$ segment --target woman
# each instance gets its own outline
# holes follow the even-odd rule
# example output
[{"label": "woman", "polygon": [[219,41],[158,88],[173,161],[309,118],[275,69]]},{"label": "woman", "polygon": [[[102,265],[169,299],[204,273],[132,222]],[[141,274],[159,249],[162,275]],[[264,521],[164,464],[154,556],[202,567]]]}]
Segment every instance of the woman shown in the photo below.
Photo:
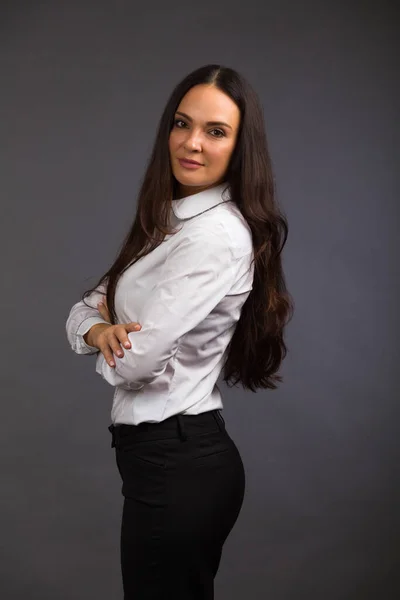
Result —
[{"label": "woman", "polygon": [[162,115],[152,154],[138,196],[137,215],[114,263],[97,284],[71,310],[65,329],[72,349],[79,354],[97,354],[96,370],[114,389],[111,432],[124,498],[121,533],[121,563],[125,600],[212,600],[213,588],[223,546],[240,513],[245,489],[245,474],[239,451],[228,433],[220,411],[224,405],[216,381],[223,368],[225,382],[233,381],[254,392],[258,388],[275,389],[282,378],[276,374],[287,352],[282,333],[291,315],[292,303],[286,289],[280,256],[287,237],[287,225],[274,200],[274,185],[260,105],[256,95],[244,78],[232,69],[209,64],[192,72],[175,88]]}]

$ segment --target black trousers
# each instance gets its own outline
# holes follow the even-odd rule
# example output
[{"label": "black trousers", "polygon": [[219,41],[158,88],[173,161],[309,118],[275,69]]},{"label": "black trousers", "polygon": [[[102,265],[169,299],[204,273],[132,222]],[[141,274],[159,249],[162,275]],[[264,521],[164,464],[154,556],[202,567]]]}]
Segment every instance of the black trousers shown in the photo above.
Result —
[{"label": "black trousers", "polygon": [[123,507],[120,546],[124,600],[214,600],[214,579],[219,567],[223,545],[234,525],[241,510],[245,491],[245,472],[239,452],[226,430],[224,421],[219,411],[214,410],[197,415],[176,415],[160,423],[141,423],[137,426],[128,425],[110,426],[117,464],[122,480]]}]

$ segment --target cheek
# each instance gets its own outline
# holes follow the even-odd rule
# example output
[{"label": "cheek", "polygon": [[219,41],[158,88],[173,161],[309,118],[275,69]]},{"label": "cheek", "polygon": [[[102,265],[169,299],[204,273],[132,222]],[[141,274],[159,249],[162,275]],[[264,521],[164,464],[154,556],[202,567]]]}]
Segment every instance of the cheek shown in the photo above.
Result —
[{"label": "cheek", "polygon": [[174,151],[175,150],[180,146],[181,142],[181,141],[179,133],[180,132],[172,131],[169,138],[169,145],[170,151]]},{"label": "cheek", "polygon": [[233,150],[232,144],[222,147],[216,148],[213,152],[213,156],[215,161],[217,161],[222,164],[223,163],[228,163],[232,154]]}]

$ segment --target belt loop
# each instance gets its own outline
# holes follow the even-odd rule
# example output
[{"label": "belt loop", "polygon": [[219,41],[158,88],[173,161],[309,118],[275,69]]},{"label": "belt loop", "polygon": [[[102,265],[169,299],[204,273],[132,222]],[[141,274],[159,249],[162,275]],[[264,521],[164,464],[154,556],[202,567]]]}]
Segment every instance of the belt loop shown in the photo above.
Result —
[{"label": "belt loop", "polygon": [[108,429],[112,435],[111,449],[115,447],[115,428],[114,424],[111,424],[108,428]]},{"label": "belt loop", "polygon": [[186,441],[187,439],[187,433],[186,433],[184,425],[182,416],[181,414],[177,414],[176,417],[178,425],[178,427],[179,435],[182,441]]}]

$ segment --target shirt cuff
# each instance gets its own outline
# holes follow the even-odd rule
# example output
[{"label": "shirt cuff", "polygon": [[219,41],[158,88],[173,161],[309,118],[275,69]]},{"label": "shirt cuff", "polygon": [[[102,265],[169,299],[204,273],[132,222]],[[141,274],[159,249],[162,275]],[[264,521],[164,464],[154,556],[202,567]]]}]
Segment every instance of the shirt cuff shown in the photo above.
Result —
[{"label": "shirt cuff", "polygon": [[84,341],[83,337],[90,329],[93,325],[103,323],[109,325],[111,324],[100,317],[89,317],[81,322],[76,332],[75,337],[75,352],[81,354],[93,354],[100,351],[97,347],[91,346]]}]

